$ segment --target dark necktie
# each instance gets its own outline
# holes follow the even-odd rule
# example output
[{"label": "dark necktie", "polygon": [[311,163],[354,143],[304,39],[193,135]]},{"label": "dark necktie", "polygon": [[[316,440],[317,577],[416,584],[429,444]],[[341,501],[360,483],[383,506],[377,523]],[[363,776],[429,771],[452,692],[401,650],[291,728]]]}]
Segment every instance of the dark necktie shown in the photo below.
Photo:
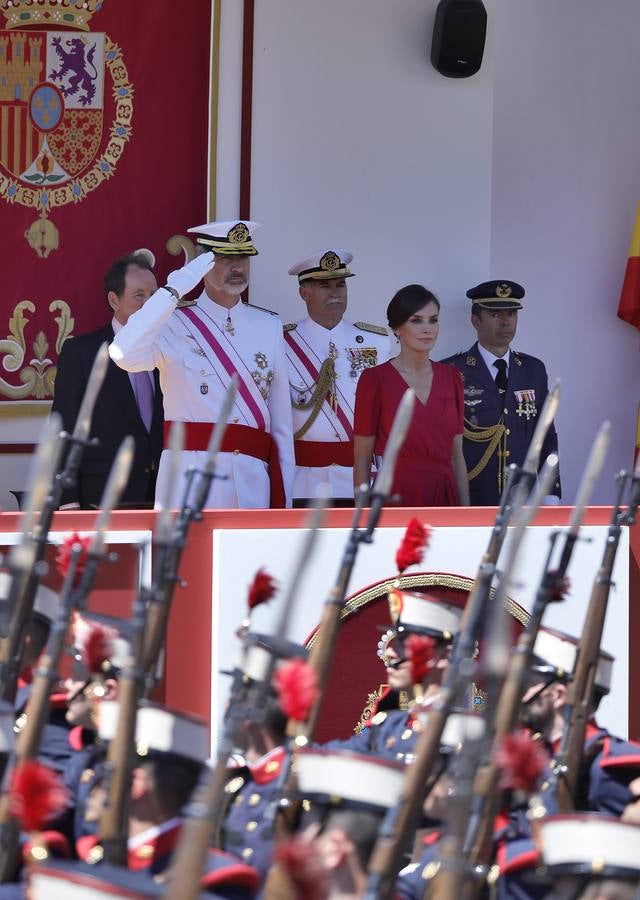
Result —
[{"label": "dark necktie", "polygon": [[496,359],[493,364],[493,365],[497,370],[494,381],[497,387],[501,392],[505,392],[507,389],[507,362],[503,359]]},{"label": "dark necktie", "polygon": [[153,415],[153,402],[154,396],[151,382],[150,373],[145,371],[134,373],[133,377],[135,389],[136,399],[140,415],[147,431],[150,432]]}]

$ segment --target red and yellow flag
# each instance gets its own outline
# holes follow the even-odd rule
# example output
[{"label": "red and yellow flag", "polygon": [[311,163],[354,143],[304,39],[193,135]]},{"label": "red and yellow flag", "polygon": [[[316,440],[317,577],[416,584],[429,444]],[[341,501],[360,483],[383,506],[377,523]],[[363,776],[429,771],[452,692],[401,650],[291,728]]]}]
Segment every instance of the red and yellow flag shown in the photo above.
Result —
[{"label": "red and yellow flag", "polygon": [[636,215],[634,228],[625,273],[617,314],[624,321],[640,329],[640,202],[636,210]]}]

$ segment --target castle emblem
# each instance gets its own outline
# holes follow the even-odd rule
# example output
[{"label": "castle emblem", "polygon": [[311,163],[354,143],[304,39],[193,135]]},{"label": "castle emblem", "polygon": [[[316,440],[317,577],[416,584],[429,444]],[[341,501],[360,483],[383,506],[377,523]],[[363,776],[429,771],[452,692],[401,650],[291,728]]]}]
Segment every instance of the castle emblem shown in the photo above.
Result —
[{"label": "castle emblem", "polygon": [[0,0],[0,13],[5,19],[5,29],[0,31],[0,203],[17,203],[37,211],[40,215],[25,232],[25,238],[39,257],[46,257],[58,247],[59,233],[50,217],[56,207],[79,202],[114,174],[118,161],[132,132],[133,90],[120,49],[106,34],[88,30],[90,19],[103,4],[102,0],[86,0],[81,5],[55,0]]}]

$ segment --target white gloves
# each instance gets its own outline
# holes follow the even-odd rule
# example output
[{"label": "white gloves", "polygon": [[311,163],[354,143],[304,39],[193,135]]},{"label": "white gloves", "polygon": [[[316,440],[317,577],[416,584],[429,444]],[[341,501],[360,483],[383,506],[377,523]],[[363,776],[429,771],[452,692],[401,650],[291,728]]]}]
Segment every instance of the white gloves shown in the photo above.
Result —
[{"label": "white gloves", "polygon": [[212,269],[215,263],[214,253],[210,251],[199,255],[181,268],[170,273],[167,279],[167,285],[177,291],[179,299],[189,292],[202,280],[206,273]]}]

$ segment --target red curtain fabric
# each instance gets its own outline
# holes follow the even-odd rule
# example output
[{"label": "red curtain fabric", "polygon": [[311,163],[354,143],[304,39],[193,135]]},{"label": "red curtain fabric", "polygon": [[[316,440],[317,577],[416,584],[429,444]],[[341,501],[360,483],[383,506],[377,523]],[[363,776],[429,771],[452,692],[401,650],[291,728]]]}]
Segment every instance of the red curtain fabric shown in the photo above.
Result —
[{"label": "red curtain fabric", "polygon": [[62,338],[99,328],[112,318],[101,289],[104,273],[118,256],[145,246],[156,255],[156,274],[160,284],[182,258],[168,254],[166,240],[207,219],[207,197],[211,0],[191,0],[187,5],[166,0],[136,6],[129,0],[89,0],[85,3],[24,0],[23,4],[3,5],[0,14],[0,258],[2,277],[0,338],[10,338],[9,352],[3,347],[3,368],[0,374],[0,401],[46,399],[52,396],[54,368]]}]

